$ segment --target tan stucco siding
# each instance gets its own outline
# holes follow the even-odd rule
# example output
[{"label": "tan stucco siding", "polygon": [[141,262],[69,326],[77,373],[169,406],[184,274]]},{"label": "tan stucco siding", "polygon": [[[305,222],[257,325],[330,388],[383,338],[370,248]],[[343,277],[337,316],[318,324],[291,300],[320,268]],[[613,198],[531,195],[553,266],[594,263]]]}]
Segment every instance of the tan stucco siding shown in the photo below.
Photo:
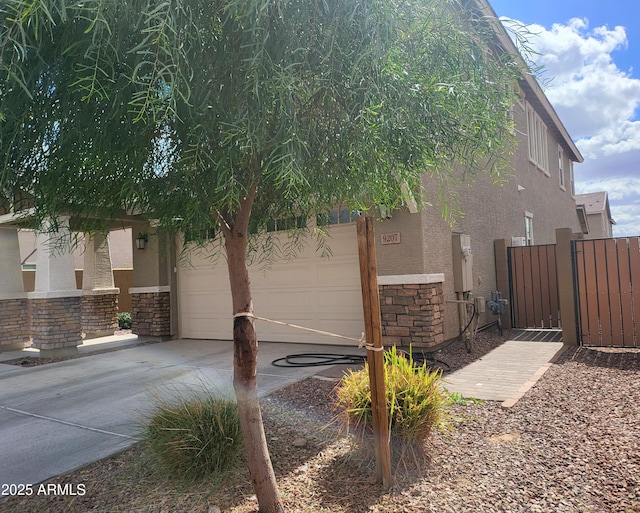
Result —
[{"label": "tan stucco siding", "polygon": [[[502,183],[496,184],[493,178],[483,172],[461,186],[459,205],[463,213],[452,226],[443,220],[439,206],[427,207],[422,211],[422,235],[424,251],[423,273],[441,272],[445,274],[444,293],[445,302],[456,299],[453,280],[452,247],[452,234],[456,232],[467,234],[471,237],[471,245],[473,257],[473,295],[490,299],[492,290],[496,290],[494,243],[495,239],[507,239],[509,246],[513,237],[525,237],[525,215],[532,215],[534,244],[555,244],[555,229],[560,228],[569,228],[574,232],[580,231],[570,175],[570,163],[566,151],[563,151],[563,165],[565,173],[565,188],[561,187],[559,174],[558,141],[551,130],[547,130],[547,142],[549,161],[546,173],[529,160],[525,110],[519,104],[514,110],[514,119],[519,127],[517,132],[518,146],[510,159],[512,168],[505,170]],[[445,305],[445,339],[457,336],[459,329],[457,305],[450,302]],[[429,200],[433,200],[437,185],[426,178],[423,182]],[[496,318],[486,312],[480,319],[481,325],[493,322]],[[509,290],[502,290],[503,297],[508,297]]]},{"label": "tan stucco siding", "polygon": [[607,238],[612,236],[611,224],[606,216],[605,211],[601,213],[593,214],[588,214],[587,219],[588,217],[589,234],[585,237],[590,239],[603,238]]},{"label": "tan stucco siding", "polygon": [[[422,216],[404,211],[394,212],[391,219],[376,222],[374,226],[376,238],[376,250],[378,265],[378,275],[385,275],[421,274],[425,272],[424,267],[424,250],[422,228]],[[388,244],[381,244],[381,237],[386,234],[400,234],[400,243]]]}]

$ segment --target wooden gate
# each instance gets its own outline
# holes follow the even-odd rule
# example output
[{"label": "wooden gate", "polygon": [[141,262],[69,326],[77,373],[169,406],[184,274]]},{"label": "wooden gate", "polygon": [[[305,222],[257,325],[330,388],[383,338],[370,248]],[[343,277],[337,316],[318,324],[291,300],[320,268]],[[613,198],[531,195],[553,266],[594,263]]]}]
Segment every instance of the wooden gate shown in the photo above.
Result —
[{"label": "wooden gate", "polygon": [[591,346],[640,347],[640,237],[634,237],[613,239],[577,240],[572,243],[579,344]]},{"label": "wooden gate", "polygon": [[560,328],[559,300],[557,282],[555,245],[540,245],[534,246],[508,247],[508,254],[512,324],[513,328]]}]

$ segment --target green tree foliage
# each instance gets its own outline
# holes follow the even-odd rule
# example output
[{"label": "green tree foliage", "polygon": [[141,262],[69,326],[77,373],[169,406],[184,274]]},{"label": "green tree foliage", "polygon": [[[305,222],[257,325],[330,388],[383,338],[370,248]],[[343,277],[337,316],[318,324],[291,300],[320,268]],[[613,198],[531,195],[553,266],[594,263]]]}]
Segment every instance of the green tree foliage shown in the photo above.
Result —
[{"label": "green tree foliage", "polygon": [[261,229],[269,219],[322,211],[337,203],[399,206],[403,182],[419,197],[419,174],[426,172],[450,183],[452,165],[462,163],[470,171],[510,141],[509,93],[516,71],[506,55],[491,51],[492,24],[456,2],[437,0],[404,1],[378,0],[306,2],[274,0],[85,0],[4,0],[0,6],[0,181],[6,186],[28,190],[35,198],[40,218],[66,210],[83,219],[115,217],[124,209],[159,218],[167,225],[179,224],[201,234],[220,221],[232,225],[239,203],[253,185],[260,188],[252,208],[252,225]]},{"label": "green tree foliage", "polygon": [[[234,314],[253,311],[246,262],[248,232],[260,233],[271,220],[326,211],[333,205],[400,207],[405,189],[420,199],[421,173],[431,174],[444,192],[461,178],[454,170],[494,172],[512,135],[509,113],[518,68],[496,44],[494,22],[477,9],[481,0],[164,0],[1,0],[0,5],[0,195],[17,210],[33,204],[37,220],[55,226],[56,214],[71,213],[74,230],[96,231],[124,213],[147,217],[172,230],[182,228],[196,238],[217,229],[221,233],[227,256]],[[262,513],[283,511],[266,447],[256,386],[257,340],[252,319],[242,315],[234,320],[234,383],[249,469]]]}]

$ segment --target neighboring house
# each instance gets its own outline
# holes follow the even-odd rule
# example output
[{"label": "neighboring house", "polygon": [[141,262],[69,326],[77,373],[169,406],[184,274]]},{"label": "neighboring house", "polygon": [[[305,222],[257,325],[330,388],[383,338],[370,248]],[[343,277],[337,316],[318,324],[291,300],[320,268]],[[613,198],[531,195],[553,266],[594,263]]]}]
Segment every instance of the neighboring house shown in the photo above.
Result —
[{"label": "neighboring house", "polygon": [[[133,260],[132,237],[130,229],[111,230],[108,237],[109,247],[109,253],[114,282],[114,287],[119,288],[118,299],[118,307],[121,312],[130,312],[130,299],[127,288],[131,279]],[[35,278],[38,247],[35,231],[29,229],[21,229],[18,233],[20,260],[25,292],[32,292],[35,288]],[[80,237],[77,245],[73,251],[73,263],[76,279],[76,284],[79,289],[83,288],[83,271],[85,267],[85,261],[86,251],[84,238]]]},{"label": "neighboring house", "polygon": [[[131,233],[130,229],[112,230],[109,235],[109,241],[111,256],[111,261],[113,269],[122,269],[132,268],[133,262],[133,255]],[[34,231],[29,229],[23,229],[18,232],[21,262],[24,270],[28,270],[35,269],[37,253],[36,235]],[[73,252],[75,269],[79,270],[84,268],[84,245],[81,241]]]},{"label": "neighboring house", "polygon": [[[585,222],[575,204],[573,164],[584,160],[558,116],[532,75],[525,75],[520,82],[520,100],[512,107],[519,146],[511,160],[513,171],[507,182],[496,186],[490,176],[478,175],[470,188],[464,186],[459,194],[464,215],[453,227],[443,220],[435,197],[438,186],[425,177],[423,183],[430,206],[417,213],[409,204],[407,209],[393,212],[390,218],[376,222],[378,269],[385,343],[434,347],[458,335],[463,320],[459,316],[459,301],[480,297],[487,299],[497,289],[496,258],[507,258],[494,252],[494,240],[507,241],[507,245],[553,244],[556,228],[567,228],[581,236]],[[129,248],[142,239],[145,249],[133,249],[132,310],[135,334],[156,336],[171,335],[183,338],[230,339],[232,335],[232,308],[225,256],[214,259],[204,250],[186,250],[155,235],[155,228],[128,217],[127,224],[131,231]],[[266,271],[258,261],[250,269],[255,315],[359,339],[364,330],[354,212],[337,207],[330,214],[329,240],[330,258],[316,251],[317,243],[314,239],[291,261],[273,260]],[[258,320],[258,338],[265,341],[339,343],[346,341]],[[97,310],[87,298],[114,302],[102,291],[110,285],[97,271],[107,252],[96,245],[89,253],[89,278],[81,308]],[[42,289],[29,296],[30,302],[47,300],[51,306],[68,299],[54,287],[73,298],[69,277],[61,286],[40,280]],[[11,213],[0,215],[0,223],[5,223],[7,244],[16,245],[9,230],[18,222]],[[501,45],[517,56],[517,51],[503,27],[497,25],[496,35]],[[56,277],[61,259],[42,260],[43,273]],[[3,285],[0,275],[0,291],[4,287],[25,304],[14,280]],[[490,16],[496,16],[485,0],[469,0]],[[479,325],[490,325],[496,318],[487,311],[480,316]],[[274,232],[270,234],[286,245],[287,232]],[[36,347],[52,347],[59,342],[44,339]],[[69,345],[75,344],[76,326],[67,337]],[[5,267],[13,272],[15,265],[7,262]],[[71,258],[64,265],[73,269]],[[315,219],[307,220],[312,229]]]},{"label": "neighboring house", "polygon": [[587,230],[585,230],[585,238],[592,239],[612,237],[612,233],[613,227],[616,223],[611,214],[609,201],[607,191],[598,192],[576,195],[576,202],[579,206],[584,208],[584,212],[587,220]]},{"label": "neighboring house", "polygon": [[[118,307],[125,311],[132,310],[128,291],[132,277],[133,242],[130,230],[113,230],[108,238],[96,236],[88,240],[79,238],[76,246],[70,251],[68,245],[70,233],[68,227],[69,217],[61,216],[63,230],[55,234],[37,233],[24,227],[29,223],[30,211],[13,212],[0,204],[0,351],[19,349],[30,343],[45,356],[75,354],[83,337],[92,338],[113,334],[118,325],[117,319]],[[111,258],[109,239],[116,252],[116,259]],[[113,261],[126,269],[113,269]]]}]

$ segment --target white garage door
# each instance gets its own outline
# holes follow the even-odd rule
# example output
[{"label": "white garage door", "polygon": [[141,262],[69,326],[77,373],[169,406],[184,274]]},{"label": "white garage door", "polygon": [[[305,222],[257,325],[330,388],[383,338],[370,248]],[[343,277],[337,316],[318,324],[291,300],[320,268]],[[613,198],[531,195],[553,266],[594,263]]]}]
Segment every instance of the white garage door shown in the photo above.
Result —
[{"label": "white garage door", "polygon": [[[256,267],[250,269],[255,315],[356,338],[360,337],[364,330],[356,234],[355,224],[331,226],[329,244],[332,256],[323,258],[316,250],[315,239],[292,261],[275,261],[266,272]],[[179,308],[181,337],[188,338],[231,340],[232,336],[232,306],[226,262],[223,254],[215,263],[202,250],[193,250],[178,268]],[[260,321],[255,321],[259,340],[272,341],[335,344],[350,344],[345,340],[316,334]]]}]

